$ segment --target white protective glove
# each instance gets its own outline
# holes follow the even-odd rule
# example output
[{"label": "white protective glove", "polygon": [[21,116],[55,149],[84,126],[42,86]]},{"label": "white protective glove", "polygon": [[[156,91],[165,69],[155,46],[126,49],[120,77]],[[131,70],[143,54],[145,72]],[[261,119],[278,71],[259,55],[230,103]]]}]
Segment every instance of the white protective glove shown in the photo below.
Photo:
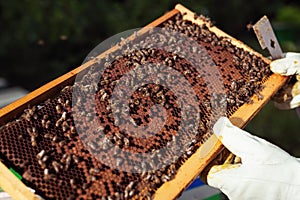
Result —
[{"label": "white protective glove", "polygon": [[[296,53],[288,52],[290,53],[286,53],[284,58],[275,60],[270,63],[270,69],[275,73],[280,74],[285,76],[296,75],[297,80],[296,84],[289,86],[287,85],[279,96],[281,96],[280,100],[278,100],[278,102],[275,102],[275,106],[281,109],[292,109],[300,106],[300,53]],[[275,100],[276,101],[276,97]]]},{"label": "white protective glove", "polygon": [[207,183],[211,186],[219,189],[231,199],[245,200],[252,199],[274,200],[279,199],[285,200],[294,199],[300,199],[300,161],[278,147],[258,137],[252,135],[244,131],[233,125],[228,118],[221,117],[214,126],[214,132],[218,137],[226,148],[230,150],[232,153],[241,158],[241,163],[235,164],[226,164],[214,166],[210,169],[207,178]]}]

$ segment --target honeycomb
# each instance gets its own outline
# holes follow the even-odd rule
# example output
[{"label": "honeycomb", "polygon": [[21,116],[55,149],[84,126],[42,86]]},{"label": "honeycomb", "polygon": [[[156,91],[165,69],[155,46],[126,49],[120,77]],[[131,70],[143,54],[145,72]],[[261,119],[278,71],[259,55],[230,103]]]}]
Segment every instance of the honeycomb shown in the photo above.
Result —
[{"label": "honeycomb", "polygon": [[[256,94],[259,99],[263,98],[260,93],[263,83],[271,74],[266,63],[258,57],[232,44],[229,38],[219,37],[208,29],[209,19],[199,16],[194,17],[206,20],[206,24],[198,25],[183,19],[180,13],[160,25],[165,34],[175,31],[190,38],[182,42],[182,37],[174,37],[146,34],[135,38],[134,42],[139,43],[141,48],[127,51],[126,45],[119,50],[123,56],[113,57],[113,62],[107,62],[107,58],[96,61],[81,78],[72,85],[66,87],[51,99],[25,109],[23,115],[1,127],[0,132],[0,156],[7,166],[12,167],[23,176],[23,181],[45,199],[151,199],[156,190],[164,183],[172,179],[179,168],[212,134],[211,125],[221,116],[229,116],[245,103],[251,103],[251,97]],[[177,51],[167,51],[151,46],[153,40],[159,43],[170,43]],[[181,51],[184,47],[188,46],[187,42],[196,42],[201,48],[197,50]],[[145,69],[151,72],[149,81],[135,88],[135,81],[147,80]],[[194,53],[201,56],[201,68],[193,65],[195,58]],[[192,90],[183,90],[188,93],[181,99],[176,95],[185,88],[192,88]],[[119,93],[115,95],[114,91],[122,81],[121,88]],[[162,153],[154,153],[166,146],[170,147]],[[176,81],[177,84],[167,87],[169,81]],[[223,88],[216,85],[218,81],[223,83]],[[122,113],[115,116],[112,110]],[[127,76],[127,82],[122,80],[122,76]],[[170,73],[170,69],[175,70],[177,73]],[[119,119],[123,112],[125,118]],[[186,98],[193,94],[195,98]],[[197,123],[196,130],[192,125]],[[95,79],[97,84],[91,84]],[[137,73],[130,73],[133,69]],[[161,162],[168,159],[167,163]],[[184,81],[178,81],[183,77]]]}]

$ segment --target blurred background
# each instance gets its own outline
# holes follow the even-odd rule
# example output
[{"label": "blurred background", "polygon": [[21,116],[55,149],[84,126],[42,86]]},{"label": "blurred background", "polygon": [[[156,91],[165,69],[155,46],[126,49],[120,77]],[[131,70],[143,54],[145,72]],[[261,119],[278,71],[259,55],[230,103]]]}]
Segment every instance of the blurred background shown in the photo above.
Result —
[{"label": "blurred background", "polygon": [[[153,0],[149,1],[133,0],[92,0],[88,1],[70,0],[55,1],[49,0],[22,0],[0,0],[0,97],[5,102],[21,96],[41,86],[46,83],[80,65],[88,53],[100,42],[113,35],[126,30],[143,26],[162,15],[167,11],[173,9],[176,3],[180,3],[199,14],[203,14],[210,17],[219,28],[236,38],[243,41],[256,50],[267,55],[260,47],[252,30],[247,30],[246,25],[250,23],[254,23],[264,15],[268,15],[284,51],[300,51],[300,1],[284,0],[253,0],[249,1],[233,0],[220,1],[216,0],[200,0],[172,1]],[[294,111],[278,111],[271,101],[251,122],[246,129],[273,142],[294,155],[300,156],[300,133],[299,120]],[[4,102],[2,106],[8,103]]]}]

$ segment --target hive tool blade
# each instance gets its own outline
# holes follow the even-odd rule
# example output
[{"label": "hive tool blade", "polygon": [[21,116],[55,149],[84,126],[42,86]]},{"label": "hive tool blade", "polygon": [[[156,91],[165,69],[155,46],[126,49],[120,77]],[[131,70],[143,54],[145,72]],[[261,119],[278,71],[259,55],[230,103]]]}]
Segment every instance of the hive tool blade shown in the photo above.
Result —
[{"label": "hive tool blade", "polygon": [[[263,16],[253,27],[253,29],[257,37],[261,47],[263,49],[267,48],[272,57],[273,61],[275,59],[282,58],[283,56],[283,54],[281,48],[273,30],[269,20],[267,17],[268,16]],[[299,106],[296,110],[298,116],[300,119],[300,108]]]},{"label": "hive tool blade", "polygon": [[275,59],[282,58],[282,51],[278,41],[273,30],[269,20],[267,17],[268,16],[263,16],[253,27],[253,29],[255,33],[262,48],[263,49],[267,48],[272,57],[272,59]]}]

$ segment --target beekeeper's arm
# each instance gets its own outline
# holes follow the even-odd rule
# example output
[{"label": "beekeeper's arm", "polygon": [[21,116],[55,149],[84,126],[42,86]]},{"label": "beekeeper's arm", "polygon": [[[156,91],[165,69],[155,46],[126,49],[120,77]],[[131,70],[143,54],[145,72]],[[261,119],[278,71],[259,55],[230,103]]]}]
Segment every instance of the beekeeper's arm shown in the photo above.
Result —
[{"label": "beekeeper's arm", "polygon": [[[225,146],[234,154],[241,158],[241,163],[231,164],[226,164],[212,167],[208,174],[207,181],[209,185],[220,189],[231,199],[297,199],[300,195],[300,161],[276,146],[260,138],[254,136],[232,125],[230,121],[226,118],[220,118],[214,127],[214,132]],[[283,109],[291,109],[300,106],[300,53],[287,53],[284,58],[273,61],[270,65],[272,71],[285,76],[296,75],[298,81],[293,85],[286,86],[282,94],[277,95],[279,101],[275,103],[276,107]]]},{"label": "beekeeper's arm", "polygon": [[295,75],[298,81],[294,84],[290,84],[285,86],[284,89],[279,94],[275,95],[275,106],[281,109],[292,109],[297,107],[300,106],[300,53],[291,53],[291,52],[285,54],[285,58],[279,59],[271,62],[270,67],[273,72],[279,74],[286,76]]},{"label": "beekeeper's arm", "polygon": [[297,199],[300,197],[300,163],[298,159],[290,155],[278,147],[270,143],[265,140],[255,136],[232,125],[228,118],[222,117],[217,122],[214,127],[214,132],[218,137],[226,148],[228,148],[232,153],[241,158],[241,163],[213,166],[210,170],[207,177],[207,181],[209,185],[218,188],[230,198],[228,199],[241,199],[245,200],[252,199],[258,200],[273,199],[271,200],[280,199],[284,200]]}]

